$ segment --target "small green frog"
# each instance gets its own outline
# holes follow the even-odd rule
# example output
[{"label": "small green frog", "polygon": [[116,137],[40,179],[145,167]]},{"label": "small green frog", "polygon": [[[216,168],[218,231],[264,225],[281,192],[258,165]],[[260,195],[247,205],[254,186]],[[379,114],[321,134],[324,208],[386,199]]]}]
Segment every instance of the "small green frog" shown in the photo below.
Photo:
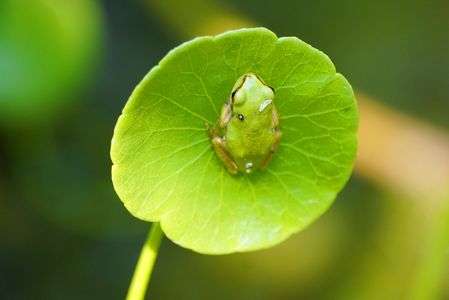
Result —
[{"label": "small green frog", "polygon": [[277,149],[282,135],[279,125],[279,116],[274,104],[274,90],[263,82],[263,80],[253,73],[247,73],[238,79],[233,88],[229,100],[222,106],[220,119],[214,127],[209,129],[209,133],[215,152],[231,174],[235,175],[240,171],[250,174],[256,169],[265,169],[268,165]]}]

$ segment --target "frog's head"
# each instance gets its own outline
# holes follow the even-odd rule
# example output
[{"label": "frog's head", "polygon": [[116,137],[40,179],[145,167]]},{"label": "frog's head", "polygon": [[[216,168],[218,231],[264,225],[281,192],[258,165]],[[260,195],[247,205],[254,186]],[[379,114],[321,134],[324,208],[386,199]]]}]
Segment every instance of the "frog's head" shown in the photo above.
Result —
[{"label": "frog's head", "polygon": [[231,97],[232,105],[235,107],[239,107],[241,110],[258,112],[263,114],[271,112],[272,102],[274,98],[274,90],[262,81],[263,80],[253,73],[248,73],[240,77],[237,81],[232,92]]}]

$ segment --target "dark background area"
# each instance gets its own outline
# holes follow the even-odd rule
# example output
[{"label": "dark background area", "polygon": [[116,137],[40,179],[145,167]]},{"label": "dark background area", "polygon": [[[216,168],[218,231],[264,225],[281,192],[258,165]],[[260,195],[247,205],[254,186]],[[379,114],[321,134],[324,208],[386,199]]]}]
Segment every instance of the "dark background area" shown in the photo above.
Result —
[{"label": "dark background area", "polygon": [[[32,0],[30,5],[20,5],[18,1],[6,0],[0,8],[0,70],[0,105],[0,299],[123,299],[148,228],[150,224],[137,220],[128,213],[114,192],[110,177],[110,142],[115,122],[134,87],[169,50],[185,40],[164,23],[156,5],[147,5],[142,1],[79,1],[80,13],[67,21],[74,22],[75,34],[63,33],[64,39],[75,42],[64,48],[59,34],[57,14],[74,8],[46,0]],[[421,206],[392,191],[387,191],[355,175],[326,214],[307,229],[272,249],[251,253],[222,256],[204,256],[181,248],[164,239],[150,286],[151,299],[407,299],[414,279],[414,269],[420,242],[416,237],[421,231]],[[231,0],[226,6],[283,36],[294,35],[325,52],[354,87],[399,110],[446,129],[449,125],[449,1],[303,1],[285,0],[266,5],[258,1],[241,1]],[[40,62],[24,64],[24,73],[14,81],[16,66],[27,60]],[[172,8],[182,15],[185,3]],[[445,287],[445,299],[449,299],[449,289]],[[39,82],[39,89],[32,88],[33,82]],[[201,10],[195,18],[202,18]]]}]

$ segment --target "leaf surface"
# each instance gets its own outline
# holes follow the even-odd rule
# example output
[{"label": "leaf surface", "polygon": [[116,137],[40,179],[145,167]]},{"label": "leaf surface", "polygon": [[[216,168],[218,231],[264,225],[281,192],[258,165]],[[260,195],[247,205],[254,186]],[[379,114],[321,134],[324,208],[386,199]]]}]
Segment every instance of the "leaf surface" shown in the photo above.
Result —
[{"label": "leaf surface", "polygon": [[[160,221],[165,234],[177,244],[201,253],[220,254],[261,249],[276,244],[304,228],[322,214],[331,204],[350,176],[357,146],[356,136],[358,113],[353,91],[343,76],[337,73],[330,59],[322,52],[294,37],[277,38],[275,34],[263,28],[230,31],[215,37],[200,37],[179,46],[166,55],[159,65],[153,68],[136,88],[127,103],[116,125],[111,150],[113,184],[120,198],[132,215],[147,221]],[[280,146],[267,170],[233,176],[228,173],[214,152],[208,137],[205,124],[213,125],[218,119],[221,106],[228,98],[235,81],[246,72],[254,72],[276,91],[275,102],[280,115],[280,124],[283,135]]]}]

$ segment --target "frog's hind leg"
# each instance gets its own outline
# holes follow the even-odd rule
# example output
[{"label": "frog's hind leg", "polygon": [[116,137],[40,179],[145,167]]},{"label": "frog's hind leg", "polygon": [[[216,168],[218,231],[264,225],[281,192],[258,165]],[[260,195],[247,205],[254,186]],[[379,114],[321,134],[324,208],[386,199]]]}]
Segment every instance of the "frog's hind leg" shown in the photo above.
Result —
[{"label": "frog's hind leg", "polygon": [[270,151],[268,154],[262,162],[260,166],[261,171],[262,170],[266,169],[268,165],[271,161],[279,146],[280,141],[282,136],[282,133],[279,126],[279,115],[275,106],[273,104],[272,112],[273,110],[272,116],[273,126],[272,130],[274,130],[274,138],[272,146],[270,147]]},{"label": "frog's hind leg", "polygon": [[261,171],[262,170],[266,169],[269,164],[271,161],[279,146],[279,145],[282,135],[281,131],[278,128],[275,132],[275,137],[272,145],[268,154],[262,162],[260,166]]},{"label": "frog's hind leg", "polygon": [[273,103],[272,112],[272,117],[273,127],[276,131],[280,131],[279,124],[279,114],[274,104]]},{"label": "frog's hind leg", "polygon": [[217,155],[226,167],[229,173],[233,175],[237,174],[239,170],[237,165],[234,161],[232,157],[226,147],[225,143],[223,139],[217,136],[211,139],[213,147]]}]

